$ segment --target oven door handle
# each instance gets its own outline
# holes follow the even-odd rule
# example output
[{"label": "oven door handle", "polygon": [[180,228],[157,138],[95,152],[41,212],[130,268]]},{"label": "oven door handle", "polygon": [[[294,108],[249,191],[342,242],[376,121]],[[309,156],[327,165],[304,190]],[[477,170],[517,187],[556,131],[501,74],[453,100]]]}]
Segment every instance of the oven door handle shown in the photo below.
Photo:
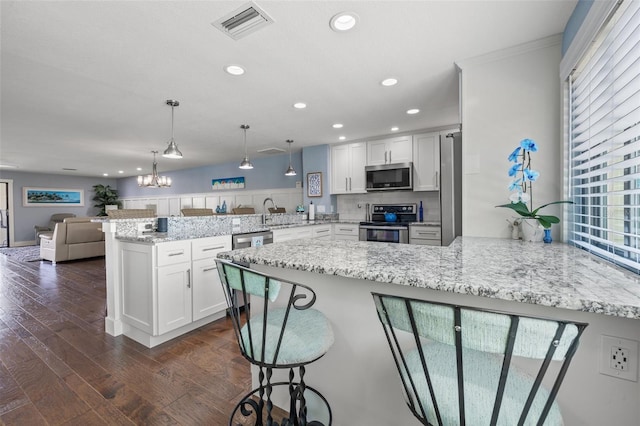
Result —
[{"label": "oven door handle", "polygon": [[360,226],[360,229],[379,230],[408,230],[408,227],[402,226],[371,226],[368,225],[364,226]]}]

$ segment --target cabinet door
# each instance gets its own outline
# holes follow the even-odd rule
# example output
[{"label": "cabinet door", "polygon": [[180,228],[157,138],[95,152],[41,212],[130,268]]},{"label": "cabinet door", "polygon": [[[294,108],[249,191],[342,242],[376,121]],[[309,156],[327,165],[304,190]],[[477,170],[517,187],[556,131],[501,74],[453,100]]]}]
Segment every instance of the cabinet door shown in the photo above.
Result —
[{"label": "cabinet door", "polygon": [[377,141],[372,141],[367,143],[367,165],[382,165],[387,163],[387,144],[386,140],[381,140]]},{"label": "cabinet door", "polygon": [[440,141],[438,132],[421,134],[413,136],[414,162],[414,191],[420,191],[439,190],[440,148]]},{"label": "cabinet door", "polygon": [[412,135],[407,135],[389,139],[387,145],[388,152],[387,159],[387,163],[389,164],[410,162],[413,161],[413,154]]},{"label": "cabinet door", "polygon": [[193,309],[193,321],[195,321],[225,310],[227,306],[226,300],[217,269],[215,258],[205,259],[193,261],[192,265],[193,269],[192,271],[193,283],[192,289]]},{"label": "cabinet door", "polygon": [[339,145],[331,147],[331,194],[343,194],[348,193],[348,181],[350,174],[350,156],[349,145]]},{"label": "cabinet door", "polygon": [[180,327],[188,324],[192,322],[192,299],[190,262],[161,267],[157,268],[158,327],[156,335],[160,335]]},{"label": "cabinet door", "polygon": [[367,157],[367,147],[365,143],[350,144],[350,167],[349,190],[350,193],[366,193],[366,178],[365,169]]}]

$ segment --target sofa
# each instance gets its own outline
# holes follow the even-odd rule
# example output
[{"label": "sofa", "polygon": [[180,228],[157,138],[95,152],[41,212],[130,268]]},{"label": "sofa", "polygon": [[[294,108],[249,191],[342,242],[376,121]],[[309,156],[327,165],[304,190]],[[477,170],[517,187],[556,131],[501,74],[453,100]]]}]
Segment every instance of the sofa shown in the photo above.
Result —
[{"label": "sofa", "polygon": [[74,218],[65,218],[63,222],[56,224],[53,232],[40,234],[40,255],[41,259],[48,260],[54,263],[63,261],[80,259],[101,256],[105,256],[105,239],[101,224],[97,222],[91,222],[94,217],[78,217]]}]

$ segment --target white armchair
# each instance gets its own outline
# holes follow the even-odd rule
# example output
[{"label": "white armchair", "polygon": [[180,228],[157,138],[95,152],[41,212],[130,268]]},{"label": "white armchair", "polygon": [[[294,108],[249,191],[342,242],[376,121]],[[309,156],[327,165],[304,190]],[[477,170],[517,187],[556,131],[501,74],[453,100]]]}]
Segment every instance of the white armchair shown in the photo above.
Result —
[{"label": "white armchair", "polygon": [[46,226],[37,226],[39,225],[34,226],[35,232],[35,236],[36,244],[40,244],[40,235],[48,232],[53,233],[56,224],[63,222],[65,218],[74,217],[77,215],[70,213],[59,213],[51,215],[49,224]]}]

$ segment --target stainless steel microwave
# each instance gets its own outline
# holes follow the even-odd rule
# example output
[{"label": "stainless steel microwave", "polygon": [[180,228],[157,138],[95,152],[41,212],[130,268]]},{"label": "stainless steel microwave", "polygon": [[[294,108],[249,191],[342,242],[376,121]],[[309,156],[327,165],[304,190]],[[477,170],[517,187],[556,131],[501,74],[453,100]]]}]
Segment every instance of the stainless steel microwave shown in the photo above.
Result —
[{"label": "stainless steel microwave", "polygon": [[402,190],[412,190],[413,165],[410,161],[406,163],[401,163],[381,165],[369,166],[365,166],[366,180],[366,191],[373,191]]}]

